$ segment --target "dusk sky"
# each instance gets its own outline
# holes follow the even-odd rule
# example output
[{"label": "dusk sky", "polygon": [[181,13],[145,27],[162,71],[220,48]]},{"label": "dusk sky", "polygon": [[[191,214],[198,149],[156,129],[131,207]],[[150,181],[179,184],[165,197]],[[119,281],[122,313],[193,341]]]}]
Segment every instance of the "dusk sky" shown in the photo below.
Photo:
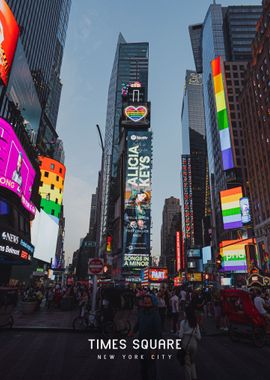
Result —
[{"label": "dusk sky", "polygon": [[[153,179],[152,190],[153,248],[152,255],[160,255],[160,233],[162,213],[165,198],[172,196],[180,198],[180,155],[181,107],[185,74],[186,69],[194,69],[194,64],[188,30],[189,25],[202,22],[211,0],[136,0],[73,0],[61,76],[63,84],[63,89],[57,128],[60,137],[64,142],[67,171],[64,196],[64,211],[66,219],[65,250],[70,260],[74,251],[79,248],[79,241],[88,232],[91,197],[97,187],[97,177],[101,164],[101,150],[95,124],[99,124],[104,135],[107,103],[107,94],[119,31],[128,42],[150,42],[149,72],[149,99],[152,105],[151,114],[151,124],[153,132]],[[222,5],[233,5],[262,4],[259,0],[223,0]]]}]

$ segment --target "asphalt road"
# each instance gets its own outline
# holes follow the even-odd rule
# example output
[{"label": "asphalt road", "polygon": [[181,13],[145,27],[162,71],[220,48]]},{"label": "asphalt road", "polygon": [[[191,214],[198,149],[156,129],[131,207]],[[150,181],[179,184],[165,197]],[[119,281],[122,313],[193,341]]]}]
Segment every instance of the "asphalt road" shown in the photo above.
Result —
[{"label": "asphalt road", "polygon": [[[88,338],[94,337],[87,333],[82,334],[59,332],[12,331],[2,330],[0,334],[0,380],[116,380],[140,380],[140,364],[138,359],[122,359],[121,354],[127,352],[115,353],[119,357],[115,359],[97,359],[97,351],[90,349]],[[270,345],[260,349],[254,348],[251,343],[232,343],[226,336],[204,337],[200,345],[197,359],[198,380],[268,380],[270,376]],[[157,361],[158,371],[158,380],[177,380],[185,378],[182,370],[175,357],[171,359],[161,359]]]}]

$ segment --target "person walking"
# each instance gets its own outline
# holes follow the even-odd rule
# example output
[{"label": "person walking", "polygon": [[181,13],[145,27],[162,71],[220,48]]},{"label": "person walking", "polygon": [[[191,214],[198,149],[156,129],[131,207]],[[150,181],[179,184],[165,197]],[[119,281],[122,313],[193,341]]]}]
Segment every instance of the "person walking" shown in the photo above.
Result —
[{"label": "person walking", "polygon": [[166,315],[166,304],[164,294],[161,290],[158,293],[157,297],[158,299],[158,307],[159,313],[161,320],[162,330],[164,331]]},{"label": "person walking", "polygon": [[173,295],[170,300],[172,315],[172,328],[171,332],[175,334],[178,328],[179,312],[179,298],[176,293],[174,290]]},{"label": "person walking", "polygon": [[180,326],[179,336],[182,340],[182,348],[185,354],[184,357],[184,364],[185,380],[197,380],[197,375],[195,361],[197,350],[198,344],[197,342],[201,339],[201,335],[200,330],[194,310],[192,307],[186,307],[186,315],[185,319],[181,321]]}]

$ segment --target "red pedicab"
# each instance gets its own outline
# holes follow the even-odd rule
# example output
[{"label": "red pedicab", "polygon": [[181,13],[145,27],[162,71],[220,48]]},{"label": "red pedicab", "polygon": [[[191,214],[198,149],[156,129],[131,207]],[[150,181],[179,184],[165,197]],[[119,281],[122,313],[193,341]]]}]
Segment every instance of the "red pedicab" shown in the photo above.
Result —
[{"label": "red pedicab", "polygon": [[251,295],[247,291],[236,289],[225,289],[221,291],[221,296],[223,311],[230,323],[229,330],[229,336],[232,341],[238,341],[242,338],[246,338],[251,339],[256,347],[262,347],[266,341],[267,333],[269,333],[269,329],[266,321],[263,316],[261,316],[254,305]]}]

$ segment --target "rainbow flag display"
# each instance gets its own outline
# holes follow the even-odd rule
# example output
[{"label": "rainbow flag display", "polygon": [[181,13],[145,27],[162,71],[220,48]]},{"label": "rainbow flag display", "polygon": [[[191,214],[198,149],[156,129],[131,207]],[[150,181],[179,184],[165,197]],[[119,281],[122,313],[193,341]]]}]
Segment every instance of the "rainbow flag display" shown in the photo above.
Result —
[{"label": "rainbow flag display", "polygon": [[243,227],[241,216],[240,200],[243,196],[242,187],[236,187],[231,189],[222,191],[220,193],[222,213],[224,228],[225,230],[239,228]]},{"label": "rainbow flag display", "polygon": [[146,107],[142,106],[134,107],[136,106],[129,106],[125,108],[124,112],[127,118],[128,118],[134,122],[137,122],[141,120],[146,117],[148,112]]},{"label": "rainbow flag display", "polygon": [[234,167],[233,154],[231,143],[229,122],[224,88],[223,81],[222,69],[221,64],[221,58],[220,56],[211,61],[213,81],[215,99],[217,115],[217,121],[220,138],[223,165],[223,169],[226,170],[230,169]]},{"label": "rainbow flag display", "polygon": [[253,244],[253,239],[243,240],[232,240],[222,241],[220,244],[220,254],[222,258],[222,271],[234,271],[239,273],[247,272],[247,261],[246,256],[245,245]]}]

